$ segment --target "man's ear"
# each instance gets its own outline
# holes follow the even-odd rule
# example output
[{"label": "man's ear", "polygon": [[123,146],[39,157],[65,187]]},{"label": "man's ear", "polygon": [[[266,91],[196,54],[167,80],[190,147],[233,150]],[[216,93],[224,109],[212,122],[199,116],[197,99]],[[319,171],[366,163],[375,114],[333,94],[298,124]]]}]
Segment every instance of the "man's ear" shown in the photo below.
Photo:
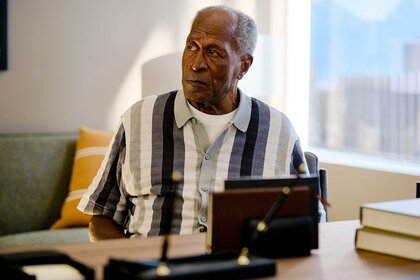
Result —
[{"label": "man's ear", "polygon": [[241,70],[238,74],[238,80],[241,80],[243,77],[247,72],[251,65],[252,65],[253,59],[252,55],[245,55],[241,57]]}]

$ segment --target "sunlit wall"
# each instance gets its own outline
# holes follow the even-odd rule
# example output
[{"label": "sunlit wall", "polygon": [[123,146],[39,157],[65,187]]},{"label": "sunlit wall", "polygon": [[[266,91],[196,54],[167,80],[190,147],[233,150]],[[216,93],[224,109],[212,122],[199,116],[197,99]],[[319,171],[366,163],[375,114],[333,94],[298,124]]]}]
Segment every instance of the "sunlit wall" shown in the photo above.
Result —
[{"label": "sunlit wall", "polygon": [[[109,0],[74,0],[70,1],[58,0],[14,0],[9,2],[9,70],[0,72],[0,133],[75,131],[82,125],[101,129],[114,130],[121,114],[133,103],[142,97],[142,69],[147,62],[170,53],[182,51],[185,38],[188,33],[192,17],[198,9],[206,6],[224,3],[239,8],[256,19],[260,33],[282,35],[283,29],[280,15],[284,12],[282,1],[265,0],[233,1],[156,0],[150,1],[127,0],[123,1]],[[163,66],[158,79],[165,80],[167,74]]]}]

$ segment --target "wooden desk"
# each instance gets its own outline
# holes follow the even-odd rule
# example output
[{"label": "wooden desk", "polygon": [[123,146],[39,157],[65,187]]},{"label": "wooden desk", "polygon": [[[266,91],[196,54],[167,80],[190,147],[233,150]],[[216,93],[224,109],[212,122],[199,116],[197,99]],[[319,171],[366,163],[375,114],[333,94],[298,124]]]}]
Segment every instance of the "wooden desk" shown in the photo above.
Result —
[{"label": "wooden desk", "polygon": [[[399,258],[361,251],[356,251],[354,245],[355,230],[359,225],[359,221],[345,221],[320,224],[320,249],[312,251],[311,256],[307,257],[281,259],[277,260],[277,276],[271,279],[382,279],[420,279],[420,262],[411,261]],[[112,240],[95,243],[75,244],[65,244],[45,246],[17,247],[0,249],[0,254],[5,253],[29,250],[56,249],[67,253],[73,258],[94,268],[96,272],[96,279],[102,279],[102,269],[110,257],[133,259],[159,258],[162,237],[153,238],[134,240]],[[169,250],[169,257],[197,254],[205,253],[205,234],[197,234],[171,237],[171,246]]]}]

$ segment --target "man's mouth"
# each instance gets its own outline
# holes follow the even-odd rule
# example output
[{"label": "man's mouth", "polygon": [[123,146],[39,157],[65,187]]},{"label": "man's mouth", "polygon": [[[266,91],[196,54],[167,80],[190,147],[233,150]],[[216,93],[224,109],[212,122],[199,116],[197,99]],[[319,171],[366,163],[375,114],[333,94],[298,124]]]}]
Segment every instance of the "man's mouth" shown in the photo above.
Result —
[{"label": "man's mouth", "polygon": [[199,80],[188,79],[187,81],[190,85],[195,86],[206,86],[207,84],[206,82]]}]

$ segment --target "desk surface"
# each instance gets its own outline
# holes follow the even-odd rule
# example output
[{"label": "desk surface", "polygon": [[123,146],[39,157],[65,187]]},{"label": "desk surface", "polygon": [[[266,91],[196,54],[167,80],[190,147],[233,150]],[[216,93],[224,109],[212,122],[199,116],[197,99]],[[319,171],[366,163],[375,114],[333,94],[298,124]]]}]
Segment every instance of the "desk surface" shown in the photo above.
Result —
[{"label": "desk surface", "polygon": [[[277,275],[273,279],[385,279],[402,279],[407,280],[420,279],[420,262],[411,261],[394,257],[362,251],[356,251],[354,245],[355,230],[359,225],[359,221],[343,221],[341,222],[332,222],[320,224],[319,233],[320,248],[312,251],[311,256],[305,257],[282,259],[277,260]],[[159,258],[162,238],[158,237],[144,239],[130,240],[122,239],[80,244],[66,244],[39,246],[7,248],[0,249],[0,254],[5,253],[30,250],[55,249],[68,253],[74,259],[94,268],[96,279],[102,279],[102,269],[110,257],[119,258],[136,259]],[[205,233],[171,237],[171,245],[168,253],[170,257],[205,253]]]}]

